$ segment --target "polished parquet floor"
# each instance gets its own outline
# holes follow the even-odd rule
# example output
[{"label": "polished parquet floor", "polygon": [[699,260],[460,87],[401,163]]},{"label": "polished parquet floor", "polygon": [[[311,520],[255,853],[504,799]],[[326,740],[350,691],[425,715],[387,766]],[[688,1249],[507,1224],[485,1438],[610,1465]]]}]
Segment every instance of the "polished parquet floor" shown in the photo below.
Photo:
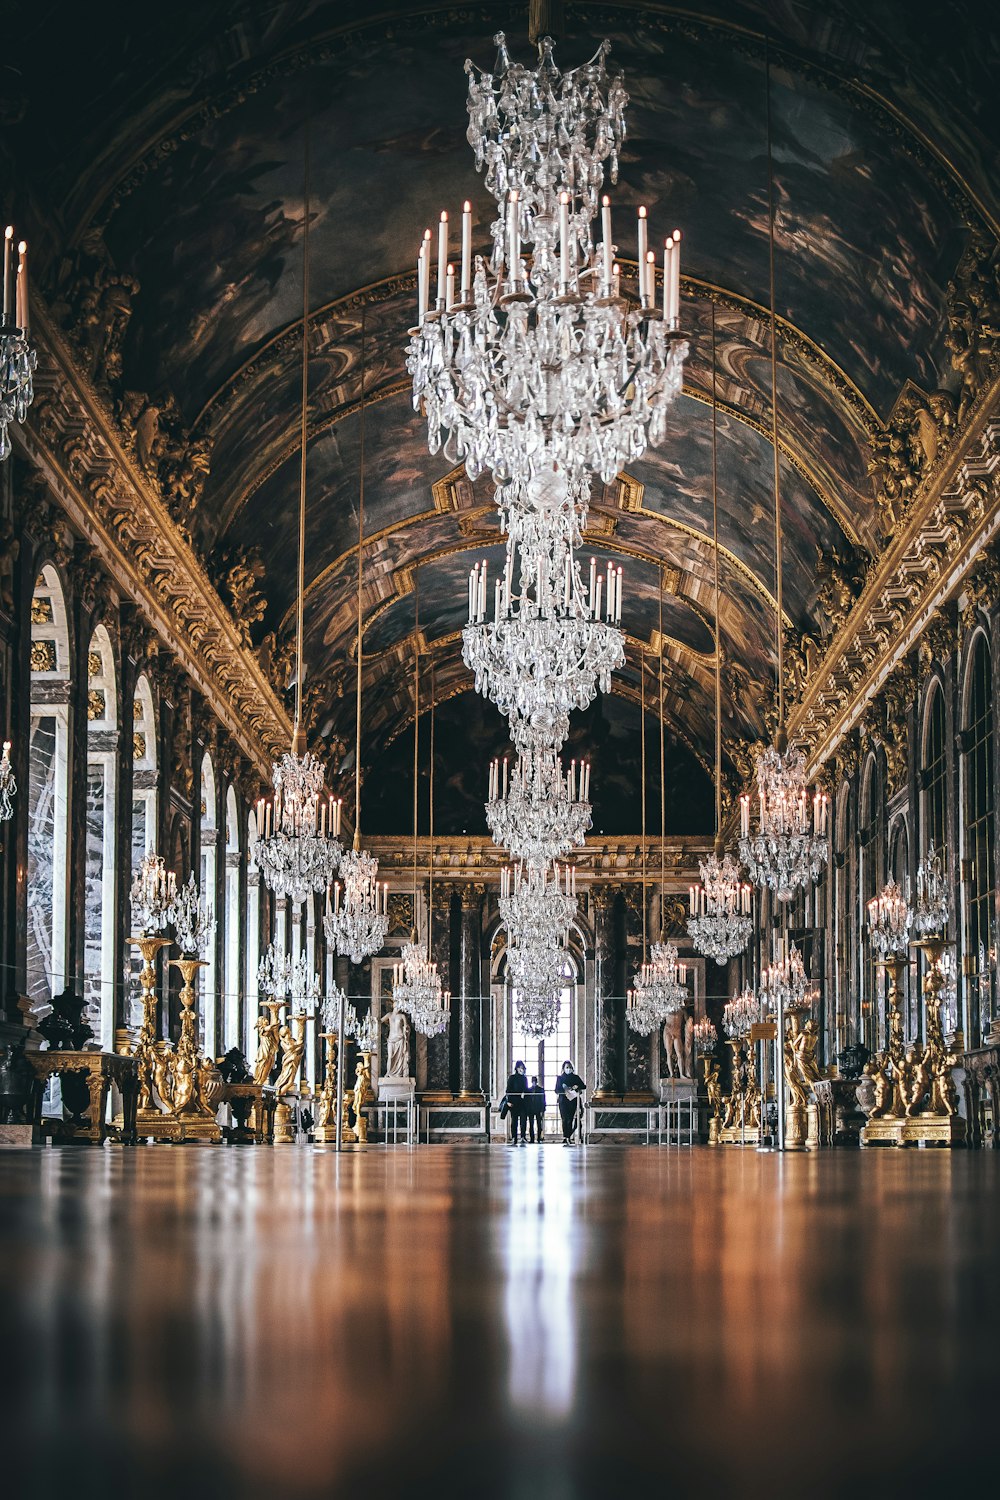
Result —
[{"label": "polished parquet floor", "polygon": [[748,1152],[601,1146],[571,1151],[466,1146],[355,1150],[174,1148],[0,1151],[0,1357],[4,1374],[0,1491],[8,1496],[270,1497],[449,1495],[536,1500],[622,1495],[947,1496],[982,1480],[994,1494],[1000,1339],[1000,1153],[829,1153],[780,1159]]}]

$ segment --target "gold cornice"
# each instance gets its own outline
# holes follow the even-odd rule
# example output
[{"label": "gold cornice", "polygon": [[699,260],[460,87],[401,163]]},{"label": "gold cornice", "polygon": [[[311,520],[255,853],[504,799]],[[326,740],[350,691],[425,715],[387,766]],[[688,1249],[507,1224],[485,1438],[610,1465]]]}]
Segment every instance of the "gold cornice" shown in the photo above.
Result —
[{"label": "gold cornice", "polygon": [[[654,835],[588,835],[584,847],[574,853],[578,882],[585,886],[611,880],[638,878],[643,867],[649,872],[649,884],[657,884],[661,857],[661,840]],[[435,877],[460,882],[482,880],[485,871],[494,876],[499,888],[499,871],[510,857],[486,836],[422,836],[417,841],[418,880],[427,878],[432,861]],[[666,839],[662,846],[667,888],[685,893],[692,877],[697,878],[699,862],[711,853],[712,836],[678,835]],[[414,842],[411,834],[366,836],[365,846],[378,860],[381,874],[389,881],[390,890],[412,890]]]},{"label": "gold cornice", "polygon": [[72,525],[94,548],[120,591],[135,603],[182,666],[217,717],[250,760],[266,773],[275,754],[288,745],[291,729],[287,714],[191,547],[180,532],[159,495],[124,450],[109,411],[74,361],[63,337],[36,298],[33,330],[39,354],[35,405],[24,427],[16,430],[17,445],[32,466],[45,475],[54,497]]}]

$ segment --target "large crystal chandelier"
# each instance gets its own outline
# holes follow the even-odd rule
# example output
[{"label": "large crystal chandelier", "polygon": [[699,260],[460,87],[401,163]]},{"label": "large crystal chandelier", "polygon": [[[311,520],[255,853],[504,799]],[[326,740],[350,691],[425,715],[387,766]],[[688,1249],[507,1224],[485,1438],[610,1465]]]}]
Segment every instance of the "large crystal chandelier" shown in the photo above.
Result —
[{"label": "large crystal chandelier", "polygon": [[801,954],[794,945],[783,958],[777,959],[762,969],[760,977],[759,991],[761,1002],[774,1013],[786,1012],[803,1008],[808,1004],[809,981]]},{"label": "large crystal chandelier", "polygon": [[751,887],[740,879],[739,867],[729,854],[717,850],[698,864],[702,884],[690,887],[688,932],[697,951],[720,964],[725,963],[745,948],[752,930],[751,903]]},{"label": "large crystal chandelier", "polygon": [[569,549],[558,539],[545,551],[539,551],[532,568],[521,567],[520,592],[514,588],[512,548],[503,576],[494,581],[491,600],[486,560],[473,566],[469,580],[469,624],[463,629],[463,659],[475,676],[475,690],[489,698],[509,721],[512,739],[518,748],[528,745],[557,746],[567,737],[569,711],[587,708],[598,691],[609,692],[611,673],[624,663],[624,638],[620,628],[622,572],[611,564],[599,572],[593,559],[587,586]]},{"label": "large crystal chandelier", "polygon": [[896,881],[892,877],[879,894],[867,902],[868,927],[871,946],[877,958],[886,960],[905,956],[908,950],[910,926],[913,917],[907,900]]},{"label": "large crystal chandelier", "polygon": [[4,741],[0,758],[0,822],[9,820],[13,814],[13,800],[17,791],[17,786],[12,767],[10,755],[12,746],[10,741]]},{"label": "large crystal chandelier", "polygon": [[539,865],[548,865],[582,844],[592,820],[589,793],[590,766],[585,762],[572,761],[569,770],[564,773],[556,750],[529,746],[518,756],[511,771],[507,758],[491,762],[486,817],[493,842],[508,849],[513,859]]},{"label": "large crystal chandelier", "polygon": [[516,940],[522,944],[530,939],[542,941],[564,941],[577,910],[575,868],[531,864],[501,871],[500,915],[509,933],[516,933]]},{"label": "large crystal chandelier", "polygon": [[37,366],[37,352],[29,341],[27,245],[23,239],[15,245],[13,225],[5,228],[3,243],[2,296],[0,330],[0,462],[8,457],[12,449],[7,427],[12,421],[22,424],[33,399],[33,375]]},{"label": "large crystal chandelier", "polygon": [[177,891],[175,873],[166,871],[164,859],[150,849],[144,857],[132,882],[130,890],[130,902],[134,924],[141,935],[159,934],[173,921]]},{"label": "large crystal chandelier", "polygon": [[426,1036],[439,1035],[447,1029],[449,1018],[450,993],[444,989],[436,962],[430,961],[423,947],[417,942],[415,930],[409,943],[402,947],[402,961],[393,967],[393,1001],[395,1006],[409,1015],[417,1031]]},{"label": "large crystal chandelier", "polygon": [[770,279],[771,432],[773,459],[775,574],[775,616],[778,728],[774,743],[758,757],[757,770],[759,812],[757,830],[751,831],[749,794],[741,797],[741,835],[738,852],[754,885],[771,888],[779,901],[788,901],[801,889],[818,879],[830,853],[827,832],[827,799],[824,793],[809,794],[804,755],[788,743],[785,730],[784,631],[782,576],[782,539],[778,428],[774,254],[774,196],[770,96],[770,72],[767,66],[768,235]]},{"label": "large crystal chandelier", "polygon": [[217,926],[210,904],[201,901],[199,889],[192,871],[187,883],[182,885],[172,904],[171,911],[171,920],[175,930],[176,942],[185,956],[196,956],[204,958]]},{"label": "large crystal chandelier", "polygon": [[332,902],[328,893],[324,927],[327,938],[338,953],[346,954],[356,965],[383,947],[388,931],[388,885],[378,881],[378,864],[374,857],[361,849],[357,833],[353,848],[341,860],[338,880],[334,883]]},{"label": "large crystal chandelier", "polygon": [[749,1036],[752,1025],[760,1019],[761,1006],[752,989],[747,987],[737,996],[726,1002],[723,1008],[722,1024],[725,1035],[731,1040],[742,1039]]},{"label": "large crystal chandelier", "polygon": [[918,865],[916,888],[916,898],[912,915],[912,927],[921,937],[940,936],[948,922],[950,911],[950,896],[941,853],[931,842],[925,859]]},{"label": "large crystal chandelier", "polygon": [[307,750],[302,718],[304,674],[303,631],[304,622],[307,448],[308,359],[310,310],[309,299],[309,227],[311,214],[307,157],[304,209],[302,356],[296,634],[295,718],[291,749],[272,765],[272,801],[260,800],[257,809],[257,838],[251,853],[268,886],[278,898],[287,897],[297,904],[329,886],[343,853],[339,840],[341,803],[325,795],[324,765]]},{"label": "large crystal chandelier", "polygon": [[759,811],[757,831],[751,832],[750,795],[741,796],[741,834],[738,851],[753,884],[773,890],[780,902],[790,900],[799,889],[818,879],[830,853],[827,834],[828,800],[823,791],[810,796],[803,753],[787,745],[781,733],[775,743],[760,754],[757,764],[757,778]]},{"label": "large crystal chandelier", "polygon": [[[495,72],[481,74],[469,63],[469,140],[499,209],[490,264],[471,254],[471,205],[463,208],[460,276],[449,268],[449,220],[444,212],[438,225],[436,301],[430,306],[431,234],[426,232],[418,259],[418,321],[407,356],[416,407],[426,412],[432,453],[443,444],[451,461],[463,460],[471,479],[489,467],[497,484],[528,480],[541,471],[561,470],[571,478],[598,472],[607,483],[664,435],[666,412],[679,391],[687,345],[679,331],[679,233],[665,241],[662,307],[655,296],[655,253],[649,250],[645,210],[638,219],[639,308],[632,310],[620,295],[609,201],[599,201],[605,161],[615,182],[627,97],[619,79],[606,73],[607,42],[583,68],[562,75],[554,64],[551,39],[543,38],[534,70],[511,62],[501,32]],[[591,228],[600,208],[602,233],[596,239]]]}]

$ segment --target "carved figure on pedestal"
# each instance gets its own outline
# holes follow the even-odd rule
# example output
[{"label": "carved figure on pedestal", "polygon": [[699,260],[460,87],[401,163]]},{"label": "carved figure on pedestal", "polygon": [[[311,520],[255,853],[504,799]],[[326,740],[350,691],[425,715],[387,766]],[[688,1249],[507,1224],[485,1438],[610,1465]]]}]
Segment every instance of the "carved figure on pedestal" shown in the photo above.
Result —
[{"label": "carved figure on pedestal", "polygon": [[291,1025],[287,1020],[279,1024],[278,1033],[282,1051],[282,1059],[281,1068],[275,1086],[275,1091],[279,1096],[294,1089],[305,1048],[305,1031],[306,1017],[304,1012],[294,1015]]},{"label": "carved figure on pedestal", "polygon": [[408,1078],[409,1058],[409,1024],[405,1013],[395,1008],[382,1017],[381,1024],[388,1027],[387,1038],[387,1060],[385,1077],[390,1078]]},{"label": "carved figure on pedestal", "polygon": [[720,1120],[722,1107],[722,1098],[718,1064],[714,1064],[706,1070],[705,1083],[710,1114],[716,1120]]},{"label": "carved figure on pedestal", "polygon": [[263,1085],[268,1082],[277,1056],[279,1036],[279,1026],[277,1020],[265,1014],[260,1014],[255,1026],[259,1040],[253,1071],[254,1084]]},{"label": "carved figure on pedestal", "polygon": [[672,1078],[691,1079],[691,1059],[693,1028],[693,1019],[683,1010],[668,1015],[663,1026],[663,1042],[666,1053],[667,1075]]},{"label": "carved figure on pedestal", "polygon": [[933,1113],[953,1116],[958,1113],[958,1101],[957,1092],[952,1073],[956,1060],[953,1055],[945,1055],[934,1071],[931,1098],[931,1109]]},{"label": "carved figure on pedestal", "polygon": [[902,1071],[905,1100],[905,1113],[908,1118],[916,1115],[930,1087],[931,1081],[931,1074],[929,1049],[912,1046],[907,1050],[905,1066]]}]

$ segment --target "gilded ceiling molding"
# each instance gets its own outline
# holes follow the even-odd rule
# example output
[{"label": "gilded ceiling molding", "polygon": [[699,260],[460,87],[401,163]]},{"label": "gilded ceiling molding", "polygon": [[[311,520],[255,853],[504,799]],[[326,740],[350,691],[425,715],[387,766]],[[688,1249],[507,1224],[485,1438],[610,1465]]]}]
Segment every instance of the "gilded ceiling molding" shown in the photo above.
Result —
[{"label": "gilded ceiling molding", "polygon": [[[510,860],[505,850],[499,848],[486,836],[424,836],[417,839],[417,871],[420,882],[428,879],[432,861],[434,874],[462,884],[474,883],[484,871],[489,872],[495,885],[501,866]],[[643,870],[660,872],[661,844],[659,837],[589,835],[582,849],[573,853],[579,884],[586,886],[593,881],[605,882],[610,874],[622,879],[640,880]],[[713,840],[697,836],[679,835],[666,838],[663,844],[663,864],[667,873],[667,889],[686,895],[691,880],[697,878],[699,862],[710,854]],[[412,887],[414,842],[411,836],[366,836],[366,847],[376,858],[391,888],[405,890]]]},{"label": "gilded ceiling molding", "polygon": [[122,593],[133,601],[175,655],[221,723],[251,761],[264,772],[289,739],[291,728],[286,712],[178,524],[122,444],[118,429],[88,379],[82,374],[64,338],[39,304],[35,311],[35,339],[40,359],[31,419],[17,434],[17,443],[27,460],[46,480],[71,524],[93,549]]},{"label": "gilded ceiling molding", "polygon": [[861,719],[867,705],[907,653],[911,651],[943,603],[954,594],[1000,529],[1000,376],[982,390],[968,426],[966,441],[945,451],[924,480],[871,573],[862,594],[831,641],[801,700],[789,717],[789,736],[807,747],[812,775],[836,750],[839,744]]}]

